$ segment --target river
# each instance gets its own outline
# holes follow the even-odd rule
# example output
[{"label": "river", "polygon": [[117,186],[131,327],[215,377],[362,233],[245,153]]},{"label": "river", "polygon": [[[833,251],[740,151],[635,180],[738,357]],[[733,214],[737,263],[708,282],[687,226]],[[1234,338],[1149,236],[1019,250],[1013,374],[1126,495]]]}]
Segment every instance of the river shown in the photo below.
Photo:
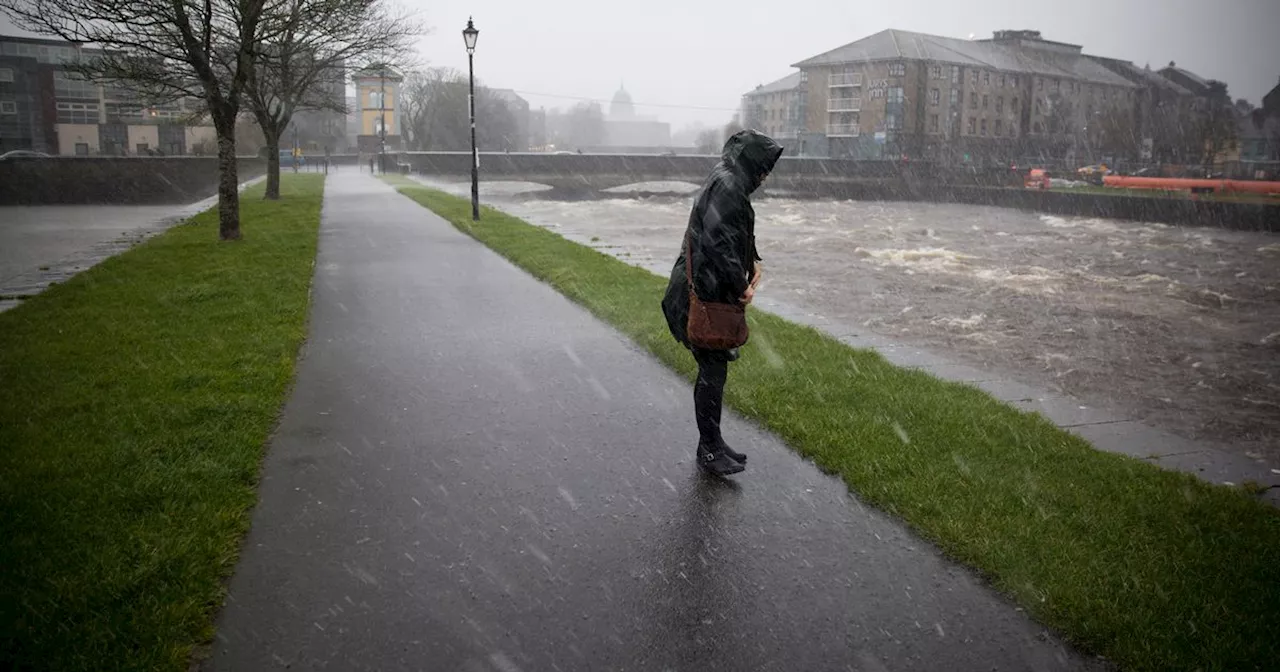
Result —
[{"label": "river", "polygon": [[[932,203],[800,200],[764,197],[756,200],[758,246],[766,270],[760,293],[845,324],[860,325],[877,334],[1033,385],[1058,391],[1225,450],[1280,466],[1280,236],[1082,217],[1065,217],[995,207]],[[665,276],[676,256],[688,215],[690,184],[681,195],[570,202],[540,200],[518,192],[530,185],[500,183],[485,186],[485,203]],[[438,185],[464,196],[467,185]]]}]

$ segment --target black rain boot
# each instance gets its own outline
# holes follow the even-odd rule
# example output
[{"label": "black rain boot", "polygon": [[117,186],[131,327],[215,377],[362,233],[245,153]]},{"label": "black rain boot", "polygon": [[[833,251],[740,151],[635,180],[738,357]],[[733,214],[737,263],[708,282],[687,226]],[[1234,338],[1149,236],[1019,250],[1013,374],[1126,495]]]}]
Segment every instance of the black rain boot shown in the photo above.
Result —
[{"label": "black rain boot", "polygon": [[740,463],[745,464],[747,461],[748,456],[746,454],[735,451],[722,440],[719,445],[719,449],[732,459]]},{"label": "black rain boot", "polygon": [[720,448],[710,449],[700,443],[697,449],[697,464],[702,470],[713,475],[722,477],[742,472],[746,467],[732,458]]}]

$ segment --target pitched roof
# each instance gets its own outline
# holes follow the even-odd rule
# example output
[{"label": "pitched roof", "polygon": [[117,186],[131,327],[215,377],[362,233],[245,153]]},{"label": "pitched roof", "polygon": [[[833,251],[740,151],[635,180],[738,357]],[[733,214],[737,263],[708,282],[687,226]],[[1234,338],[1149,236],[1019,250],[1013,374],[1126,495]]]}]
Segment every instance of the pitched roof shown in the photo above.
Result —
[{"label": "pitched roof", "polygon": [[1130,61],[1090,55],[1086,57],[1138,84],[1157,87],[1179,95],[1193,95],[1190,90],[1152,70],[1148,67],[1140,68]]},{"label": "pitched roof", "polygon": [[794,72],[794,73],[768,84],[759,86],[743,95],[753,95],[789,91],[798,87],[801,83],[804,76],[802,72]]},{"label": "pitched roof", "polygon": [[[792,65],[799,68],[827,65],[897,59],[924,60],[1004,71],[1067,78],[1116,86],[1134,86],[1131,82],[1073,51],[1041,50],[988,40],[967,40],[899,30],[888,29]],[[1070,46],[1049,43],[1056,46]]]}]

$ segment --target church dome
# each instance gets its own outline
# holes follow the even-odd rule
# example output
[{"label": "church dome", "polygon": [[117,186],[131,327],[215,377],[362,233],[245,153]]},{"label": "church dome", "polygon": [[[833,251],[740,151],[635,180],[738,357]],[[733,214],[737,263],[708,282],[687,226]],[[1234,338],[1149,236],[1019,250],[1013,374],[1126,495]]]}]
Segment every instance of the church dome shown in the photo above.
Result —
[{"label": "church dome", "polygon": [[633,118],[635,115],[635,108],[631,96],[624,88],[620,88],[614,95],[610,107],[610,117],[617,119],[622,119]]}]

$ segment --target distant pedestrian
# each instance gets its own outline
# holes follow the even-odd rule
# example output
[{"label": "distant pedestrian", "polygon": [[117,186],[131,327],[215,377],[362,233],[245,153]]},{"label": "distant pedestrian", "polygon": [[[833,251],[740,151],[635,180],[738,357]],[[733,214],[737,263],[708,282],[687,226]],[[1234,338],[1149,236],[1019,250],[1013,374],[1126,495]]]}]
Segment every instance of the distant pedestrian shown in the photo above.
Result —
[{"label": "distant pedestrian", "polygon": [[[676,340],[690,349],[699,368],[694,388],[694,401],[699,437],[696,454],[699,467],[713,474],[721,476],[742,472],[748,456],[732,449],[722,438],[720,423],[728,363],[739,358],[738,347],[711,347],[708,342],[731,343],[733,338],[708,338],[708,328],[717,326],[716,313],[738,321],[739,341],[746,342],[745,307],[750,304],[763,273],[754,235],[754,212],[749,198],[772,170],[785,149],[767,136],[749,129],[735,134],[725,143],[721,162],[712,171],[695,198],[679,256],[674,264],[662,306],[670,331]],[[697,302],[698,332],[691,334],[690,311],[694,298]]]}]

